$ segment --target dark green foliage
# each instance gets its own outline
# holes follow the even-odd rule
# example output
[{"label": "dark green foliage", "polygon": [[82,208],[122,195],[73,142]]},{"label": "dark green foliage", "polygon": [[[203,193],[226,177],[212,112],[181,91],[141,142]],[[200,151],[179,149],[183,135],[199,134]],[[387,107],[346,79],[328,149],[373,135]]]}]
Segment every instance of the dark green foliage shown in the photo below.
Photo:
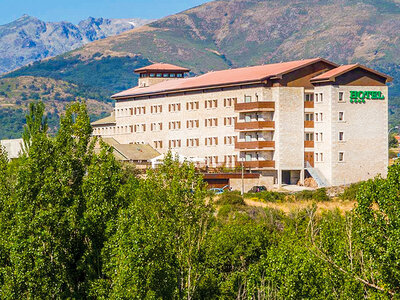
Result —
[{"label": "dark green foliage", "polygon": [[107,100],[111,94],[131,87],[137,85],[137,76],[133,72],[134,69],[142,67],[151,64],[148,60],[140,57],[106,57],[99,59],[93,58],[83,63],[78,56],[68,57],[59,56],[51,60],[40,62],[34,62],[31,66],[23,67],[13,72],[6,75],[5,77],[17,77],[22,75],[44,77],[63,80],[74,83],[78,85],[79,96],[87,96],[84,98],[90,98],[100,100]]},{"label": "dark green foliage", "polygon": [[[222,204],[216,216],[202,179],[197,173],[193,165],[180,163],[169,154],[163,164],[157,170],[150,170],[145,178],[137,178],[135,169],[123,167],[115,160],[110,147],[100,141],[101,150],[97,154],[93,151],[96,140],[91,138],[91,129],[85,105],[81,102],[72,104],[60,121],[60,129],[53,138],[47,134],[42,104],[38,103],[31,107],[24,138],[28,146],[24,155],[13,161],[8,161],[4,151],[0,148],[0,299],[7,299],[109,299],[374,299],[398,299],[400,292],[400,200],[400,163],[390,167],[387,179],[377,178],[364,183],[361,189],[351,186],[345,192],[342,198],[352,198],[357,191],[358,208],[343,215],[339,210],[317,214],[316,205],[285,214],[277,210],[241,205],[243,200],[238,194],[228,192],[221,195]],[[302,199],[326,200],[326,189],[301,194]],[[274,201],[296,197],[280,193],[263,192],[255,194]]]},{"label": "dark green foliage", "polygon": [[[24,137],[27,146],[26,154],[5,168],[0,164],[0,189],[5,189],[0,196],[1,207],[0,216],[0,297],[4,299],[25,298],[85,298],[89,282],[101,275],[102,260],[99,253],[104,242],[106,225],[110,219],[115,219],[118,209],[124,204],[123,200],[116,203],[120,182],[120,168],[109,150],[105,146],[98,157],[93,152],[93,144],[90,140],[91,128],[84,104],[76,103],[71,106],[61,120],[60,129],[55,138],[50,138],[46,131],[46,124],[43,120],[43,106],[39,103],[32,106]],[[3,185],[5,179],[7,184]]]},{"label": "dark green foliage", "polygon": [[235,192],[229,192],[227,191],[220,195],[216,203],[220,205],[245,205],[245,203],[243,197],[239,194]]},{"label": "dark green foliage", "polygon": [[295,193],[294,195],[297,201],[298,200],[313,200],[318,202],[325,201],[329,201],[330,199],[326,192],[326,188],[320,188],[316,190],[305,190]]},{"label": "dark green foliage", "polygon": [[389,135],[389,148],[397,148],[398,146],[398,142],[396,138],[395,139],[395,135],[398,135],[395,133],[393,133]]},{"label": "dark green foliage", "polygon": [[344,191],[339,196],[340,199],[345,200],[350,200],[355,201],[356,199],[357,194],[362,186],[364,182],[358,182],[360,183],[356,183],[349,185],[351,186],[346,187]]},{"label": "dark green foliage", "polygon": [[0,129],[0,139],[4,139],[21,138],[21,136],[25,122],[26,111],[20,108],[16,109],[10,108],[0,108],[0,120],[1,124]]}]

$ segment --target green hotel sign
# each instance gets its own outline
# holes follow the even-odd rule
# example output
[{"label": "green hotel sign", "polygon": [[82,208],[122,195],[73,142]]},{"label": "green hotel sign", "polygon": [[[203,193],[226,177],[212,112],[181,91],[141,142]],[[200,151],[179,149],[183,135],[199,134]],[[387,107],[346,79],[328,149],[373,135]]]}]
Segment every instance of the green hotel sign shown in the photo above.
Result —
[{"label": "green hotel sign", "polygon": [[381,100],[385,99],[385,98],[381,91],[350,91],[350,102],[353,103],[363,103],[367,102],[364,100]]}]

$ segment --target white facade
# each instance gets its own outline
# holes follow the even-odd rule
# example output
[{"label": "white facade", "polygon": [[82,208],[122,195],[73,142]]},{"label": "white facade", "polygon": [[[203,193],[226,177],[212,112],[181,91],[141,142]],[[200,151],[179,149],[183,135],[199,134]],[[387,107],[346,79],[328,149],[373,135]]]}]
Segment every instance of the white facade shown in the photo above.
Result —
[{"label": "white facade", "polygon": [[[148,143],[161,153],[166,153],[170,149],[184,156],[204,159],[209,167],[223,167],[232,168],[243,164],[245,168],[262,174],[266,179],[267,184],[296,183],[303,180],[308,171],[319,175],[326,185],[341,185],[368,179],[380,174],[385,176],[388,164],[388,142],[387,138],[388,116],[388,89],[385,84],[369,85],[336,85],[330,82],[312,85],[268,84],[264,83],[208,88],[171,93],[126,97],[122,99],[116,99],[115,111],[115,124],[94,125],[94,134],[114,138],[122,144],[137,143]],[[350,91],[380,91],[384,96],[384,100],[367,100],[363,103],[350,103]],[[305,102],[306,94],[313,95],[313,103]],[[315,167],[310,170],[306,168],[307,160]]]}]

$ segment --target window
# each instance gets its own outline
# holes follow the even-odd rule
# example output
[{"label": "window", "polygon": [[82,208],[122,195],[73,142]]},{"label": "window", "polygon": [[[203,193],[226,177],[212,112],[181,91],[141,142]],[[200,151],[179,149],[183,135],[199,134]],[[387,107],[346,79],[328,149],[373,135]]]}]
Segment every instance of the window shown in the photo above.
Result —
[{"label": "window", "polygon": [[206,156],[205,159],[205,161],[207,165],[211,165],[214,164],[214,165],[218,163],[218,156]]},{"label": "window", "polygon": [[169,140],[169,148],[180,148],[181,146],[181,140]]},{"label": "window", "polygon": [[188,129],[199,128],[199,120],[187,120],[186,122],[186,126]]},{"label": "window", "polygon": [[170,122],[169,123],[169,129],[172,130],[177,130],[181,129],[181,121],[172,121]]},{"label": "window", "polygon": [[340,102],[344,102],[344,93],[343,92],[339,92],[338,97],[338,99]]},{"label": "window", "polygon": [[155,77],[155,73],[150,73],[150,77]]},{"label": "window", "polygon": [[323,93],[320,93],[320,102],[323,102]]},{"label": "window", "polygon": [[163,147],[162,143],[163,145],[162,141],[153,141],[155,149],[156,148],[157,149],[161,149]]},{"label": "window", "polygon": [[315,138],[317,142],[322,142],[323,140],[323,134],[322,132],[319,132],[315,133]]},{"label": "window", "polygon": [[305,141],[313,141],[314,139],[314,134],[312,133],[305,133]]},{"label": "window", "polygon": [[311,113],[306,113],[305,116],[305,121],[313,121],[314,117],[313,119],[313,114]]},{"label": "window", "polygon": [[178,73],[177,76],[178,78],[182,78],[183,76],[183,74],[182,73]]},{"label": "window", "polygon": [[344,160],[344,152],[340,152],[337,154],[339,154],[338,156],[338,160],[339,162],[343,162]]},{"label": "window", "polygon": [[224,163],[228,165],[230,165],[236,162],[237,160],[237,156],[235,155],[225,155],[224,158]]},{"label": "window", "polygon": [[313,94],[305,94],[305,101],[308,102],[312,102],[314,99]]},{"label": "window", "polygon": [[316,94],[314,95],[315,99],[315,102],[319,102],[319,99],[318,94]]},{"label": "window", "polygon": [[251,102],[252,98],[251,100],[251,96],[245,95],[244,98],[245,101],[243,102],[247,103]]},{"label": "window", "polygon": [[205,119],[205,127],[214,127],[218,126],[218,119],[216,118],[207,118],[209,119]]},{"label": "window", "polygon": [[189,111],[194,110],[198,110],[199,108],[199,102],[197,101],[193,101],[191,102],[187,102],[186,105],[186,109]]},{"label": "window", "polygon": [[199,145],[199,138],[190,138],[192,139],[187,139],[186,144],[187,147],[198,147]]},{"label": "window", "polygon": [[236,121],[236,117],[225,117],[224,120],[224,126],[230,126],[234,125],[235,121]]},{"label": "window", "polygon": [[151,131],[161,131],[162,129],[162,123],[160,122],[156,123],[158,122],[153,122],[155,123],[151,123]]},{"label": "window", "polygon": [[315,156],[316,162],[323,162],[323,153],[316,153]]},{"label": "window", "polygon": [[205,145],[208,146],[214,146],[218,145],[218,137],[206,137],[205,140]]},{"label": "window", "polygon": [[319,120],[319,114],[317,113],[315,113],[315,121],[318,122]]},{"label": "window", "polygon": [[214,100],[216,99],[212,100],[206,100],[205,103],[205,107],[206,109],[217,108],[218,104],[218,100]]},{"label": "window", "polygon": [[168,105],[169,109],[169,112],[176,112],[181,110],[181,104],[179,103],[172,103],[174,104],[170,104]]},{"label": "window", "polygon": [[162,77],[162,74],[161,73],[157,73],[156,77]]},{"label": "window", "polygon": [[227,145],[233,145],[236,140],[236,136],[225,136],[224,139],[224,144]]},{"label": "window", "polygon": [[152,105],[151,108],[151,113],[154,114],[162,113],[162,105]]},{"label": "window", "polygon": [[224,107],[232,107],[233,104],[236,98],[225,98],[224,101]]},{"label": "window", "polygon": [[319,121],[322,122],[323,120],[323,113],[319,113]]},{"label": "window", "polygon": [[338,121],[344,121],[344,112],[339,112],[338,117]]},{"label": "window", "polygon": [[144,124],[137,124],[132,128],[134,128],[134,132],[141,133],[141,132],[145,132],[146,130],[146,125]]},{"label": "window", "polygon": [[339,141],[344,141],[344,132],[339,132],[339,137],[338,135]]},{"label": "window", "polygon": [[141,107],[135,107],[134,110],[134,114],[137,115],[141,115],[145,114],[145,107],[143,106]]}]

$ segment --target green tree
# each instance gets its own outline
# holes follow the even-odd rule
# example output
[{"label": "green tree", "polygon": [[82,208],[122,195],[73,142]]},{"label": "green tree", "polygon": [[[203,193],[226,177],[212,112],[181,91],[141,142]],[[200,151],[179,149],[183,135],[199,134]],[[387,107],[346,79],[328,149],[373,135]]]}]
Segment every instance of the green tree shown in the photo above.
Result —
[{"label": "green tree", "polygon": [[29,298],[86,298],[90,282],[102,277],[102,263],[100,254],[105,238],[105,230],[110,219],[115,219],[120,206],[117,195],[122,184],[120,167],[113,156],[110,148],[102,144],[101,154],[97,155],[93,152],[95,140],[91,139],[91,129],[85,103],[75,103],[69,107],[60,121],[60,130],[53,139],[46,134],[47,127],[43,121],[43,105],[38,103],[32,107],[24,139],[27,145],[26,154],[19,158],[18,163],[11,168],[11,162],[4,168],[4,157],[0,163],[0,189],[5,176],[16,179],[6,183],[6,193],[0,195],[2,202],[2,210],[0,216],[0,278],[1,282],[0,299]]},{"label": "green tree", "polygon": [[47,119],[48,118],[44,117],[45,106],[42,101],[35,103],[30,103],[29,108],[29,113],[26,117],[26,125],[23,132],[22,136],[24,145],[24,151],[28,151],[31,144],[35,139],[44,134],[47,134],[48,127],[47,123]]},{"label": "green tree", "polygon": [[393,133],[389,135],[389,148],[397,148],[399,144],[397,139],[395,138],[396,134],[397,133]]},{"label": "green tree", "polygon": [[104,252],[104,261],[108,262],[106,267],[107,280],[103,281],[103,285],[109,287],[107,297],[126,299],[166,298],[192,299],[197,289],[203,273],[202,250],[212,218],[212,206],[205,201],[206,189],[201,177],[197,175],[194,166],[187,163],[181,164],[169,154],[162,165],[158,169],[148,171],[146,179],[141,180],[137,191],[130,194],[130,206],[126,209],[122,210],[116,225],[117,230],[108,242]]}]

